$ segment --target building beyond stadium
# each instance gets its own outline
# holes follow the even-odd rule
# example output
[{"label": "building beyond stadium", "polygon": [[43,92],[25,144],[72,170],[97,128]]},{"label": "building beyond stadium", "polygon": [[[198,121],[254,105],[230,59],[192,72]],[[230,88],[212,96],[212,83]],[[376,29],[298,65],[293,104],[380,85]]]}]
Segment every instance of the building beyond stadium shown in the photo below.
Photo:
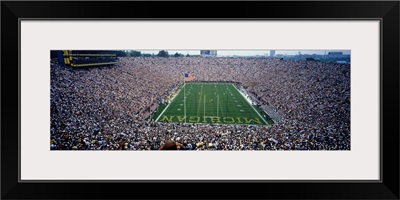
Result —
[{"label": "building beyond stadium", "polygon": [[217,55],[217,50],[200,50],[200,55],[203,57],[216,57]]}]

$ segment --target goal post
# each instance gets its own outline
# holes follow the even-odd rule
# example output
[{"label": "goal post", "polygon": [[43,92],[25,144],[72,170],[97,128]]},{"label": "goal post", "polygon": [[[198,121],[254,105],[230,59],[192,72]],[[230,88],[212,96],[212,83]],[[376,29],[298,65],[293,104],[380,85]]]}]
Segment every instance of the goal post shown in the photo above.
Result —
[{"label": "goal post", "polygon": [[183,86],[184,88],[184,114],[185,124],[186,122],[186,94],[185,87],[186,89],[185,85],[186,86],[185,82]]},{"label": "goal post", "polygon": [[[220,115],[219,111],[220,107],[219,95],[216,96],[216,100],[212,99],[209,101],[211,101],[213,105],[212,108],[217,110],[216,111],[216,113],[214,113],[215,110],[213,110],[212,115],[210,115],[211,113],[206,114],[206,95],[204,95],[203,106],[203,119],[206,120],[206,118],[214,118],[218,118]],[[216,107],[215,105],[216,103]],[[209,119],[211,120],[213,119]]]},{"label": "goal post", "polygon": [[204,108],[203,115],[203,119],[205,119],[205,105],[206,99],[206,95],[204,95]]},{"label": "goal post", "polygon": [[217,95],[217,117],[219,117],[219,95]]}]

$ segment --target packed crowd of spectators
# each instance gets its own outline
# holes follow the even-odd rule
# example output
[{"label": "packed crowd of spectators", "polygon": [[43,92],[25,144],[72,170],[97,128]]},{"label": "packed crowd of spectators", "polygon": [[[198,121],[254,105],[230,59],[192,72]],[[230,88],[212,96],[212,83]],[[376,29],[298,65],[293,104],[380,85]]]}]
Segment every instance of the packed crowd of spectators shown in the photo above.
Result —
[{"label": "packed crowd of spectators", "polygon": [[[178,150],[350,150],[350,68],[349,64],[326,63],[311,61],[288,61],[264,58],[213,58],[191,57],[170,58],[150,57],[139,57],[135,58],[120,58],[116,66],[74,69],[54,63],[51,64],[51,121],[50,148],[54,150],[158,150],[168,141],[176,142]],[[269,126],[250,125],[194,124],[154,122],[143,118],[142,113],[152,104],[159,103],[183,82],[184,71],[195,75],[197,81],[230,81],[242,83],[254,83],[245,87],[248,93],[255,97],[260,105],[267,105],[283,115],[281,121]]]}]

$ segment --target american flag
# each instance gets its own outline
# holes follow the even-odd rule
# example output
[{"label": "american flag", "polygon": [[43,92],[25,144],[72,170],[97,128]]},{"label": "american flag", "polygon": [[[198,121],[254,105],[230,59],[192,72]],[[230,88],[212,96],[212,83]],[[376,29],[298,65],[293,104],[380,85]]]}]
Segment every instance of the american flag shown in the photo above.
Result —
[{"label": "american flag", "polygon": [[184,80],[185,82],[189,82],[193,80],[194,80],[195,77],[191,74],[187,73],[185,73]]}]

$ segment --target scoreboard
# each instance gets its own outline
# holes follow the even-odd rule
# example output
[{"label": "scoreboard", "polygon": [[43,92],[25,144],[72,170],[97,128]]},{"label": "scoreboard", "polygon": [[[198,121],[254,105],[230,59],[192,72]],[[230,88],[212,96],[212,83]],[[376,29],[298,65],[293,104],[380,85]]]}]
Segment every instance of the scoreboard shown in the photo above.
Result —
[{"label": "scoreboard", "polygon": [[200,50],[200,55],[204,57],[216,57],[217,55],[217,50]]},{"label": "scoreboard", "polygon": [[84,67],[97,66],[112,65],[117,64],[118,59],[115,51],[90,50],[61,50],[63,51],[59,51],[58,60],[59,62],[72,67]]}]

